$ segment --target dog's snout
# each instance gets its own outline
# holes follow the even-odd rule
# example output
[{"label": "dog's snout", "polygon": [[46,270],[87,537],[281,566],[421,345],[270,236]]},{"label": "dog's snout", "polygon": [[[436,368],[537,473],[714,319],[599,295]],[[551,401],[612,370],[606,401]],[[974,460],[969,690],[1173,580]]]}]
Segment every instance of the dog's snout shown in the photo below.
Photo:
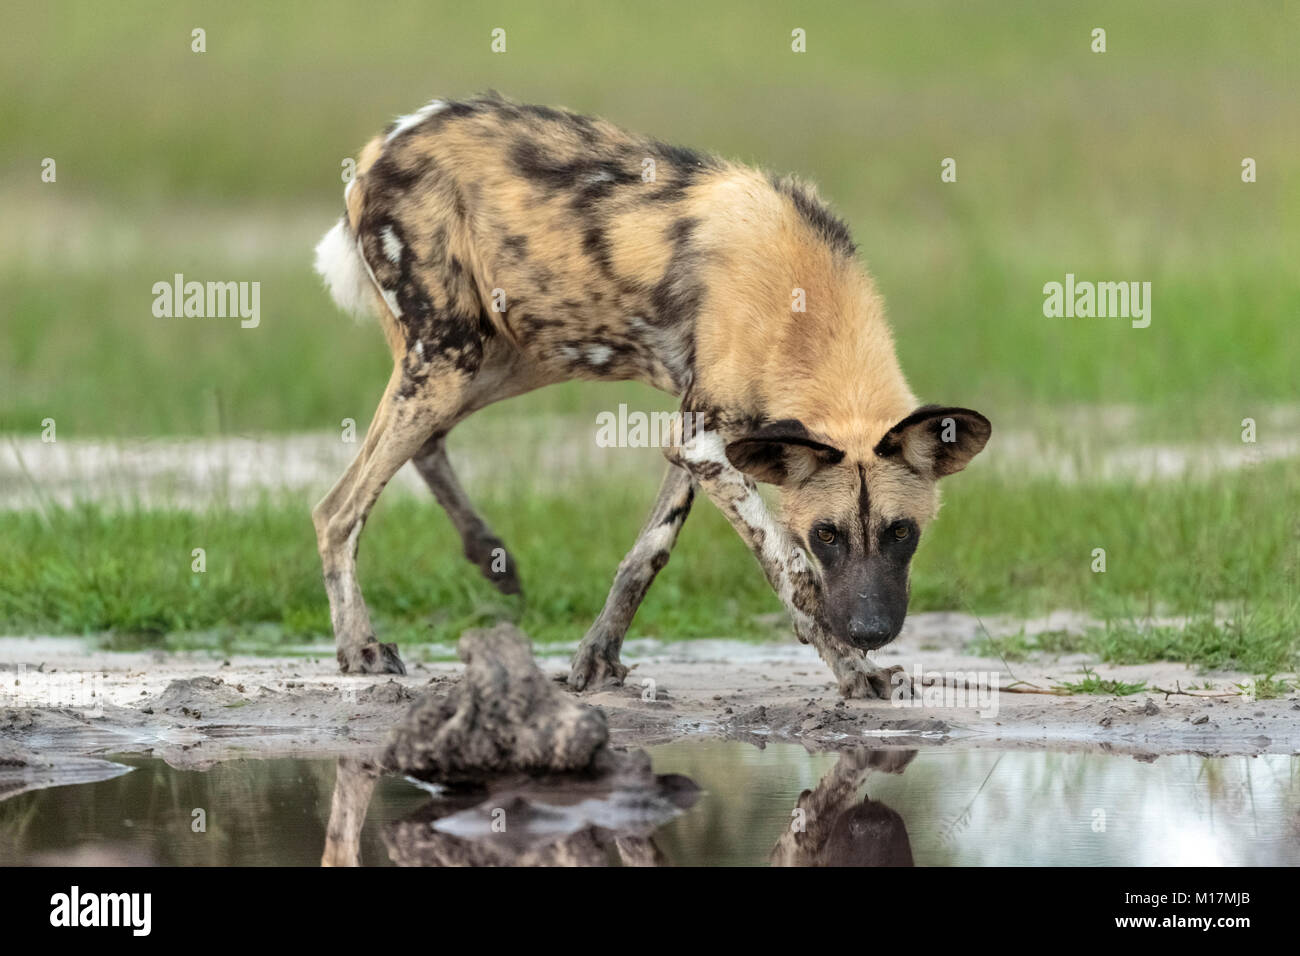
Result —
[{"label": "dog's snout", "polygon": [[849,638],[853,643],[872,648],[882,646],[893,638],[894,630],[891,623],[882,616],[874,615],[854,616],[849,623]]}]

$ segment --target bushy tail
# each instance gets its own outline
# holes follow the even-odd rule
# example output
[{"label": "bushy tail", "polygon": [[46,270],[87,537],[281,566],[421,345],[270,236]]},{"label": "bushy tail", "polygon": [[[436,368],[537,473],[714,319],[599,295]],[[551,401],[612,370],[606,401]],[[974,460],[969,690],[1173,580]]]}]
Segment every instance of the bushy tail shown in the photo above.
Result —
[{"label": "bushy tail", "polygon": [[359,319],[373,317],[376,313],[376,288],[361,253],[358,241],[344,216],[325,234],[315,248],[315,270],[323,279],[334,301],[343,309]]}]

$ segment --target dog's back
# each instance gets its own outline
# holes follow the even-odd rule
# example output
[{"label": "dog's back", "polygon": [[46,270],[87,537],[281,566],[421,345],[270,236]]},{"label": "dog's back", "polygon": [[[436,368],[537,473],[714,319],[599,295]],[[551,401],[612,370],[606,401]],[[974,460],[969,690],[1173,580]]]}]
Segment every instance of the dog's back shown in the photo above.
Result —
[{"label": "dog's back", "polygon": [[[636,379],[678,396],[690,389],[710,405],[731,406],[737,389],[753,390],[755,377],[787,378],[773,363],[790,361],[819,337],[814,326],[835,320],[844,302],[862,297],[849,233],[806,186],[789,179],[776,181],[746,167],[632,134],[602,120],[489,96],[467,101],[433,104],[397,122],[364,148],[347,195],[347,220],[332,233],[335,248],[362,250],[365,270],[324,266],[341,304],[353,307],[366,296],[354,284],[371,277],[385,300],[390,342],[398,356],[413,349],[456,357],[470,328],[485,341],[497,337],[528,361],[529,373],[540,383],[573,378]],[[797,295],[812,299],[815,309],[797,309]]]}]

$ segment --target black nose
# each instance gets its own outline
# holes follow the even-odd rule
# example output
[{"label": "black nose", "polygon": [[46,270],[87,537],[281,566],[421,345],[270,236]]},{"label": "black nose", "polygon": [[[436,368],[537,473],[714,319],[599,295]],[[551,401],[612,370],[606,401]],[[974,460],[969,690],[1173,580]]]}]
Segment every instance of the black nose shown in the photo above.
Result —
[{"label": "black nose", "polygon": [[881,647],[894,637],[892,625],[884,618],[879,616],[853,617],[849,623],[849,638],[853,643],[871,648]]}]

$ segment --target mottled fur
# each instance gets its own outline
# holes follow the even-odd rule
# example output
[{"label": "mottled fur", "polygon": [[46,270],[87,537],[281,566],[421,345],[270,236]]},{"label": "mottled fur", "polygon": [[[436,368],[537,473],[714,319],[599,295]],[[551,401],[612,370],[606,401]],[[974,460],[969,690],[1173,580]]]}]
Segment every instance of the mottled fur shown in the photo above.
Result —
[{"label": "mottled fur", "polygon": [[[637,380],[679,397],[684,410],[698,413],[706,433],[691,456],[676,448],[659,500],[637,544],[621,566],[605,610],[581,646],[571,677],[576,686],[623,676],[618,647],[646,588],[666,559],[691,503],[692,480],[723,505],[751,478],[781,485],[781,521],[757,518],[753,505],[731,516],[772,577],[771,554],[814,553],[819,565],[803,571],[804,613],[839,591],[825,588],[828,566],[807,538],[819,523],[844,527],[844,543],[868,558],[877,539],[902,520],[918,530],[937,512],[936,477],[963,466],[988,437],[986,420],[966,410],[942,410],[959,421],[963,442],[937,451],[930,439],[937,421],[920,413],[896,360],[880,297],[857,261],[849,232],[807,185],[625,132],[601,120],[489,96],[458,102],[433,102],[365,146],[346,196],[346,215],[318,248],[318,264],[338,302],[349,308],[369,296],[394,356],[394,372],[357,460],[314,513],[343,669],[399,669],[395,648],[375,643],[354,574],[357,536],[372,503],[397,468],[412,456],[463,537],[466,554],[505,590],[519,590],[512,559],[500,567],[489,558],[503,548],[470,506],[442,452],[442,438],[459,420],[491,402],[567,379]],[[837,607],[815,615],[821,632],[860,622],[860,612]],[[837,649],[877,645],[854,631],[826,637]],[[769,522],[768,540],[755,542],[752,530]],[[798,289],[807,308],[791,309]]]}]

